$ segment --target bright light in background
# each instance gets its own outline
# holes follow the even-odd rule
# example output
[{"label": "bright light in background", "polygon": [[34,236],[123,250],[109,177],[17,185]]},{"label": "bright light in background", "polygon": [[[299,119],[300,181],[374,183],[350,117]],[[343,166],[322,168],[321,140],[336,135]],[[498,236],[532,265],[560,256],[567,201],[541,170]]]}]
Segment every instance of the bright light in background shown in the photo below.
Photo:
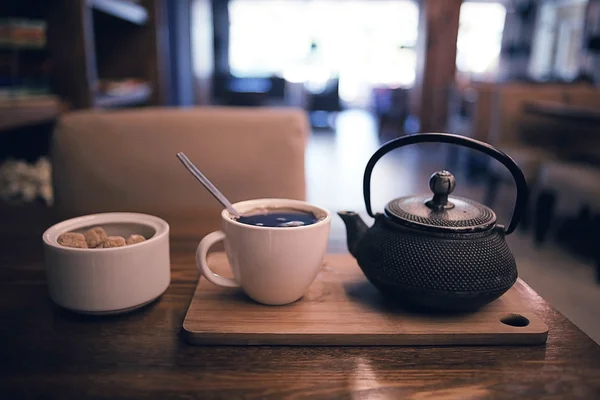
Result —
[{"label": "bright light in background", "polygon": [[210,0],[195,0],[192,4],[192,22],[191,26],[192,30],[191,40],[193,49],[192,53],[195,76],[200,77],[209,77],[213,72],[213,31],[212,14]]},{"label": "bright light in background", "polygon": [[457,43],[457,55],[456,64],[459,71],[476,74],[494,74],[498,67],[506,10],[502,4],[489,2],[484,3],[472,2],[466,2],[461,5]]},{"label": "bright light in background", "polygon": [[[320,88],[325,80],[335,77],[339,78],[339,92],[342,100],[352,101],[368,95],[369,88],[374,85],[411,87],[415,82],[416,57],[414,48],[418,32],[418,7],[415,2],[408,0],[319,0],[315,1],[295,0],[231,0],[229,4],[230,18],[230,46],[229,59],[232,73],[237,76],[258,76],[279,75],[292,82],[305,82],[308,87]],[[317,44],[311,52],[311,43]]]},{"label": "bright light in background", "polygon": [[229,4],[230,32],[229,56],[232,75],[238,76],[267,76],[274,73],[279,74],[286,69],[298,64],[308,55],[310,48],[310,38],[306,33],[306,8],[304,0],[232,0]]}]

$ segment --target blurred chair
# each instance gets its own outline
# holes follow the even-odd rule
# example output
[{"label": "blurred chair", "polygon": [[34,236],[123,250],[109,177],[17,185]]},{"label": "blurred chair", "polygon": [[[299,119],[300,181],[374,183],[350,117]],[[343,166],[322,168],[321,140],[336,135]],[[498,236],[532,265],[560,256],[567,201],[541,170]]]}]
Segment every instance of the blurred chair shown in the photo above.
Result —
[{"label": "blurred chair", "polygon": [[[487,141],[512,157],[522,170],[530,188],[535,185],[541,163],[547,161],[555,159],[560,152],[560,142],[565,132],[558,128],[557,124],[550,120],[525,113],[524,108],[525,103],[532,100],[547,100],[560,101],[564,99],[566,85],[549,85],[518,83],[514,84],[499,85],[491,95],[491,114],[490,127]],[[485,203],[494,206],[500,186],[507,183],[512,184],[512,176],[500,163],[492,162],[488,166],[488,179]],[[524,216],[521,227],[526,230],[529,226],[530,206]]]},{"label": "blurred chair", "polygon": [[313,92],[309,90],[307,96],[307,107],[309,111],[316,111],[337,112],[342,110],[342,107],[339,94],[339,78],[330,78],[321,92]]},{"label": "blurred chair", "polygon": [[[600,101],[600,90],[570,92],[566,104],[576,107],[562,109],[562,117],[557,119],[569,140],[561,143],[563,159],[559,161],[547,161],[542,163],[535,191],[534,238],[536,244],[541,245],[547,241],[550,232],[554,232],[554,239],[561,245],[581,255],[594,258],[597,266],[596,277],[600,283],[600,247],[598,243],[600,236],[600,136],[598,132],[600,125],[600,120],[596,111]],[[590,113],[581,113],[579,109],[589,109]]]},{"label": "blurred chair", "polygon": [[175,155],[183,151],[191,160],[232,202],[260,197],[306,198],[305,169],[305,150],[309,127],[305,112],[293,108],[261,109],[230,108],[226,107],[166,108],[157,107],[115,111],[90,110],[73,112],[65,115],[59,120],[52,139],[51,154],[56,212],[64,217],[100,212],[117,211],[145,212],[164,217],[177,216],[192,220],[208,208],[221,209],[220,205],[183,166]]},{"label": "blurred chair", "polygon": [[596,263],[596,278],[600,283],[600,247],[598,241],[600,237],[600,167],[581,163],[557,162],[544,162],[541,167],[536,189],[536,205],[534,219],[534,240],[539,246],[545,242],[551,229],[555,229],[558,241],[563,243],[586,256],[593,257]]},{"label": "blurred chair", "polygon": [[398,134],[404,132],[404,124],[409,113],[409,89],[403,88],[394,88],[382,86],[372,88],[373,111],[378,121],[378,133],[381,135],[386,127],[392,127]]}]

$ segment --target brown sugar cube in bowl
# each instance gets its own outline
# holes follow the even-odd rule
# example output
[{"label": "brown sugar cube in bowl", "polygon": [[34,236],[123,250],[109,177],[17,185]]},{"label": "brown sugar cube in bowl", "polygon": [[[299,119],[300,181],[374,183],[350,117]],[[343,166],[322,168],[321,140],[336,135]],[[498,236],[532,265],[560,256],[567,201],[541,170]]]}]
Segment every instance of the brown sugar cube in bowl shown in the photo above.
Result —
[{"label": "brown sugar cube in bowl", "polygon": [[133,234],[129,236],[126,241],[127,245],[131,245],[133,244],[140,243],[146,240],[144,236],[137,234]]},{"label": "brown sugar cube in bowl", "polygon": [[102,227],[93,227],[84,233],[86,243],[89,248],[93,248],[97,247],[101,244],[106,240],[108,236],[105,231]]},{"label": "brown sugar cube in bowl", "polygon": [[[46,281],[50,299],[59,306],[75,312],[93,315],[117,314],[128,313],[153,301],[162,295],[168,288],[171,280],[169,238],[169,224],[161,218],[147,214],[127,212],[107,212],[79,216],[58,222],[47,229],[42,235]],[[95,227],[102,227],[108,235],[103,245],[110,248],[81,249],[64,247],[58,243],[58,237],[65,232],[77,232],[81,234]],[[125,239],[132,234],[140,234],[146,238],[143,244],[138,246],[126,246]]]},{"label": "brown sugar cube in bowl", "polygon": [[88,248],[84,235],[80,233],[72,232],[67,232],[60,235],[57,239],[58,244],[66,247],[79,248]]},{"label": "brown sugar cube in bowl", "polygon": [[106,248],[121,247],[126,245],[126,242],[124,238],[120,236],[109,236],[109,237],[97,247],[102,248]]}]

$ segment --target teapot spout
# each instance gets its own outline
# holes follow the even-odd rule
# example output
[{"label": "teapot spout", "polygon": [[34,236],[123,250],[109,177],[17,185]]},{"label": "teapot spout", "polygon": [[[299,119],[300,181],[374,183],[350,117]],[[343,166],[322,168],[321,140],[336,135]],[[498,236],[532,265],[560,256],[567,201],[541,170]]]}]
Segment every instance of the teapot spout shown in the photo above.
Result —
[{"label": "teapot spout", "polygon": [[347,236],[347,244],[349,252],[356,258],[356,251],[357,245],[360,241],[368,229],[368,227],[358,214],[354,212],[350,211],[341,211],[337,213],[341,218],[345,224]]}]

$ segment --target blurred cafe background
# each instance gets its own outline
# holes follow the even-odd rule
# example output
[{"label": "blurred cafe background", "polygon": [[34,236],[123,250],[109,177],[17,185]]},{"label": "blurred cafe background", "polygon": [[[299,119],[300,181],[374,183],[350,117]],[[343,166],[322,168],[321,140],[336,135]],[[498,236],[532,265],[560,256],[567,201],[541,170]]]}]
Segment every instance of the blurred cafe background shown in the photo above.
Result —
[{"label": "blurred cafe background", "polygon": [[[593,338],[600,342],[600,5],[600,0],[23,0],[5,0],[0,3],[0,217],[17,214],[38,221],[57,210],[69,209],[75,213],[126,209],[156,212],[161,184],[182,173],[180,182],[195,185],[172,154],[160,153],[175,138],[186,138],[183,148],[233,201],[274,192],[289,183],[300,187],[300,196],[335,211],[347,209],[363,212],[362,178],[366,163],[379,146],[395,137],[420,132],[450,132],[490,143],[516,159],[529,184],[528,210],[516,234],[509,237],[522,279]],[[383,158],[373,173],[373,205],[379,210],[394,197],[428,191],[428,177],[438,169],[449,169],[457,178],[456,194],[481,201],[495,210],[501,223],[508,223],[514,205],[515,185],[500,164],[475,151],[442,144],[423,144],[397,150]],[[343,224],[338,218],[332,224],[331,251],[345,251]],[[271,117],[283,109],[297,111],[303,118],[282,123]],[[298,162],[290,160],[288,146],[303,156]],[[3,229],[20,230],[0,220]],[[292,137],[300,131],[303,140]]]}]

